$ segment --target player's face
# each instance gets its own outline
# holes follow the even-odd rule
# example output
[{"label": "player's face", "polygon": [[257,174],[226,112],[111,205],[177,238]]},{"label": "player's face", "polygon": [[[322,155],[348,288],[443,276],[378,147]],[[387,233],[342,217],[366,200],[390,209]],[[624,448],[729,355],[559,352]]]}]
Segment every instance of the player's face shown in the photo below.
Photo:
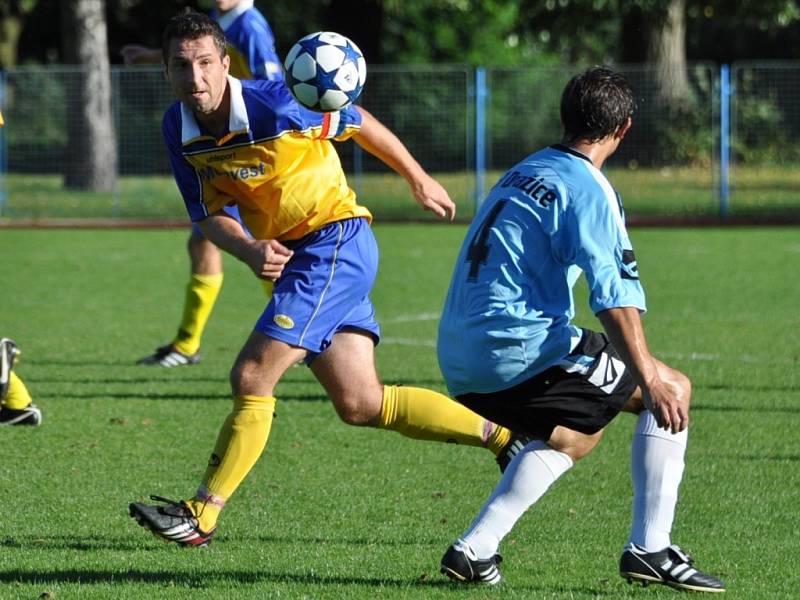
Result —
[{"label": "player's face", "polygon": [[225,13],[231,10],[237,6],[241,0],[215,0],[217,10],[221,13]]},{"label": "player's face", "polygon": [[227,85],[227,77],[230,59],[228,55],[221,57],[211,35],[191,40],[173,39],[170,43],[166,71],[168,79],[178,99],[197,114],[203,115],[212,113],[221,105]]}]

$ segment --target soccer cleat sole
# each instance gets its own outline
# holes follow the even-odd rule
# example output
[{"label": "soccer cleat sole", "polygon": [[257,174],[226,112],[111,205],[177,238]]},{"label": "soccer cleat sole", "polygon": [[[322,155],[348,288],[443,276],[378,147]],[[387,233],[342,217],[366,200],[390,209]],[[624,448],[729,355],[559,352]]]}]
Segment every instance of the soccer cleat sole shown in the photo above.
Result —
[{"label": "soccer cleat sole", "polygon": [[460,582],[464,582],[468,580],[455,571],[444,566],[440,566],[440,572],[445,575],[452,580]]},{"label": "soccer cleat sole", "polygon": [[658,578],[638,573],[624,572],[620,572],[621,576],[626,579],[629,584],[638,583],[643,587],[648,587],[651,583],[656,584],[663,585],[677,589],[687,591],[714,593],[724,593],[727,588],[715,588],[692,585],[675,582],[668,582]]},{"label": "soccer cleat sole", "polygon": [[168,532],[162,532],[154,529],[151,523],[135,507],[133,503],[129,507],[129,515],[136,521],[138,525],[145,529],[156,538],[165,543],[173,543],[183,547],[193,547],[195,548],[208,547],[212,540],[210,539],[205,539],[196,543],[192,541],[201,537],[195,533],[195,537],[190,536],[174,537],[170,537]]}]

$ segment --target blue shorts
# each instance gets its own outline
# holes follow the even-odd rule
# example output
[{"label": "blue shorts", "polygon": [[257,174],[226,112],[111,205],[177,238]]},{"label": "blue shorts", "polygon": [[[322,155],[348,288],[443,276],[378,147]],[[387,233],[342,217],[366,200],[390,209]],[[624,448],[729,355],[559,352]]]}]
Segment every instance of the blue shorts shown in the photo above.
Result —
[{"label": "blue shorts", "polygon": [[279,279],[275,283],[272,299],[255,326],[256,330],[272,338],[309,351],[306,363],[310,362],[330,345],[335,333],[345,330],[360,330],[372,336],[375,344],[379,341],[380,331],[369,295],[376,277],[379,256],[377,244],[367,219],[355,218],[329,224],[297,241],[284,243],[295,252]]}]

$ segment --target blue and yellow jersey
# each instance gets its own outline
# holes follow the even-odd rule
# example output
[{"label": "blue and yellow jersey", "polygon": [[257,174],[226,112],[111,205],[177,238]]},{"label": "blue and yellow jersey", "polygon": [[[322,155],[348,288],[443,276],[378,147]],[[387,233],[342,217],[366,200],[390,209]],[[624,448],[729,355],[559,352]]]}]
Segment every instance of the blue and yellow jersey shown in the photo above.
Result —
[{"label": "blue and yellow jersey", "polygon": [[162,128],[175,179],[184,199],[190,218],[197,222],[229,205],[237,205],[243,221],[254,237],[260,239],[296,240],[332,222],[354,217],[371,218],[370,211],[356,203],[355,193],[349,188],[337,153],[331,140],[342,141],[357,133],[361,124],[361,114],[353,105],[335,113],[316,113],[303,108],[295,101],[282,81],[241,81],[229,76],[230,98],[229,132],[219,140],[204,131],[190,110],[178,101],[166,111]]},{"label": "blue and yellow jersey", "polygon": [[253,0],[242,0],[235,8],[223,15],[214,10],[212,14],[224,31],[228,45],[227,49],[231,59],[230,74],[240,79],[259,79],[278,80],[284,78],[279,58],[276,54],[274,36],[265,18],[253,5]]}]

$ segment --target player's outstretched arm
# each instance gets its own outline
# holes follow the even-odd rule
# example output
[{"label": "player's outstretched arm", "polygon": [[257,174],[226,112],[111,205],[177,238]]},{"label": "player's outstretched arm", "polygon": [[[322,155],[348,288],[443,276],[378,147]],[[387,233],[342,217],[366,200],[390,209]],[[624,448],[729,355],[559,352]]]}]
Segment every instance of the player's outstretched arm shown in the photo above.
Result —
[{"label": "player's outstretched arm", "polygon": [[141,64],[159,64],[162,60],[161,49],[151,48],[136,44],[130,44],[123,46],[120,52],[126,65]]},{"label": "player's outstretched arm", "polygon": [[207,239],[248,265],[258,278],[275,281],[281,274],[286,264],[294,253],[276,240],[257,240],[250,237],[246,234],[239,222],[223,212],[218,212],[199,222],[198,225]]},{"label": "player's outstretched arm", "polygon": [[421,167],[397,136],[366,110],[358,106],[362,116],[361,130],[353,138],[362,148],[379,159],[406,179],[417,202],[424,210],[428,210],[440,217],[452,220],[455,215],[456,207],[446,190]]},{"label": "player's outstretched arm", "polygon": [[632,307],[622,307],[601,311],[597,315],[614,347],[641,388],[645,405],[654,415],[660,427],[671,430],[674,434],[688,427],[689,412],[687,404],[678,396],[673,388],[665,382],[659,373],[656,361],[649,352],[638,308]]}]

